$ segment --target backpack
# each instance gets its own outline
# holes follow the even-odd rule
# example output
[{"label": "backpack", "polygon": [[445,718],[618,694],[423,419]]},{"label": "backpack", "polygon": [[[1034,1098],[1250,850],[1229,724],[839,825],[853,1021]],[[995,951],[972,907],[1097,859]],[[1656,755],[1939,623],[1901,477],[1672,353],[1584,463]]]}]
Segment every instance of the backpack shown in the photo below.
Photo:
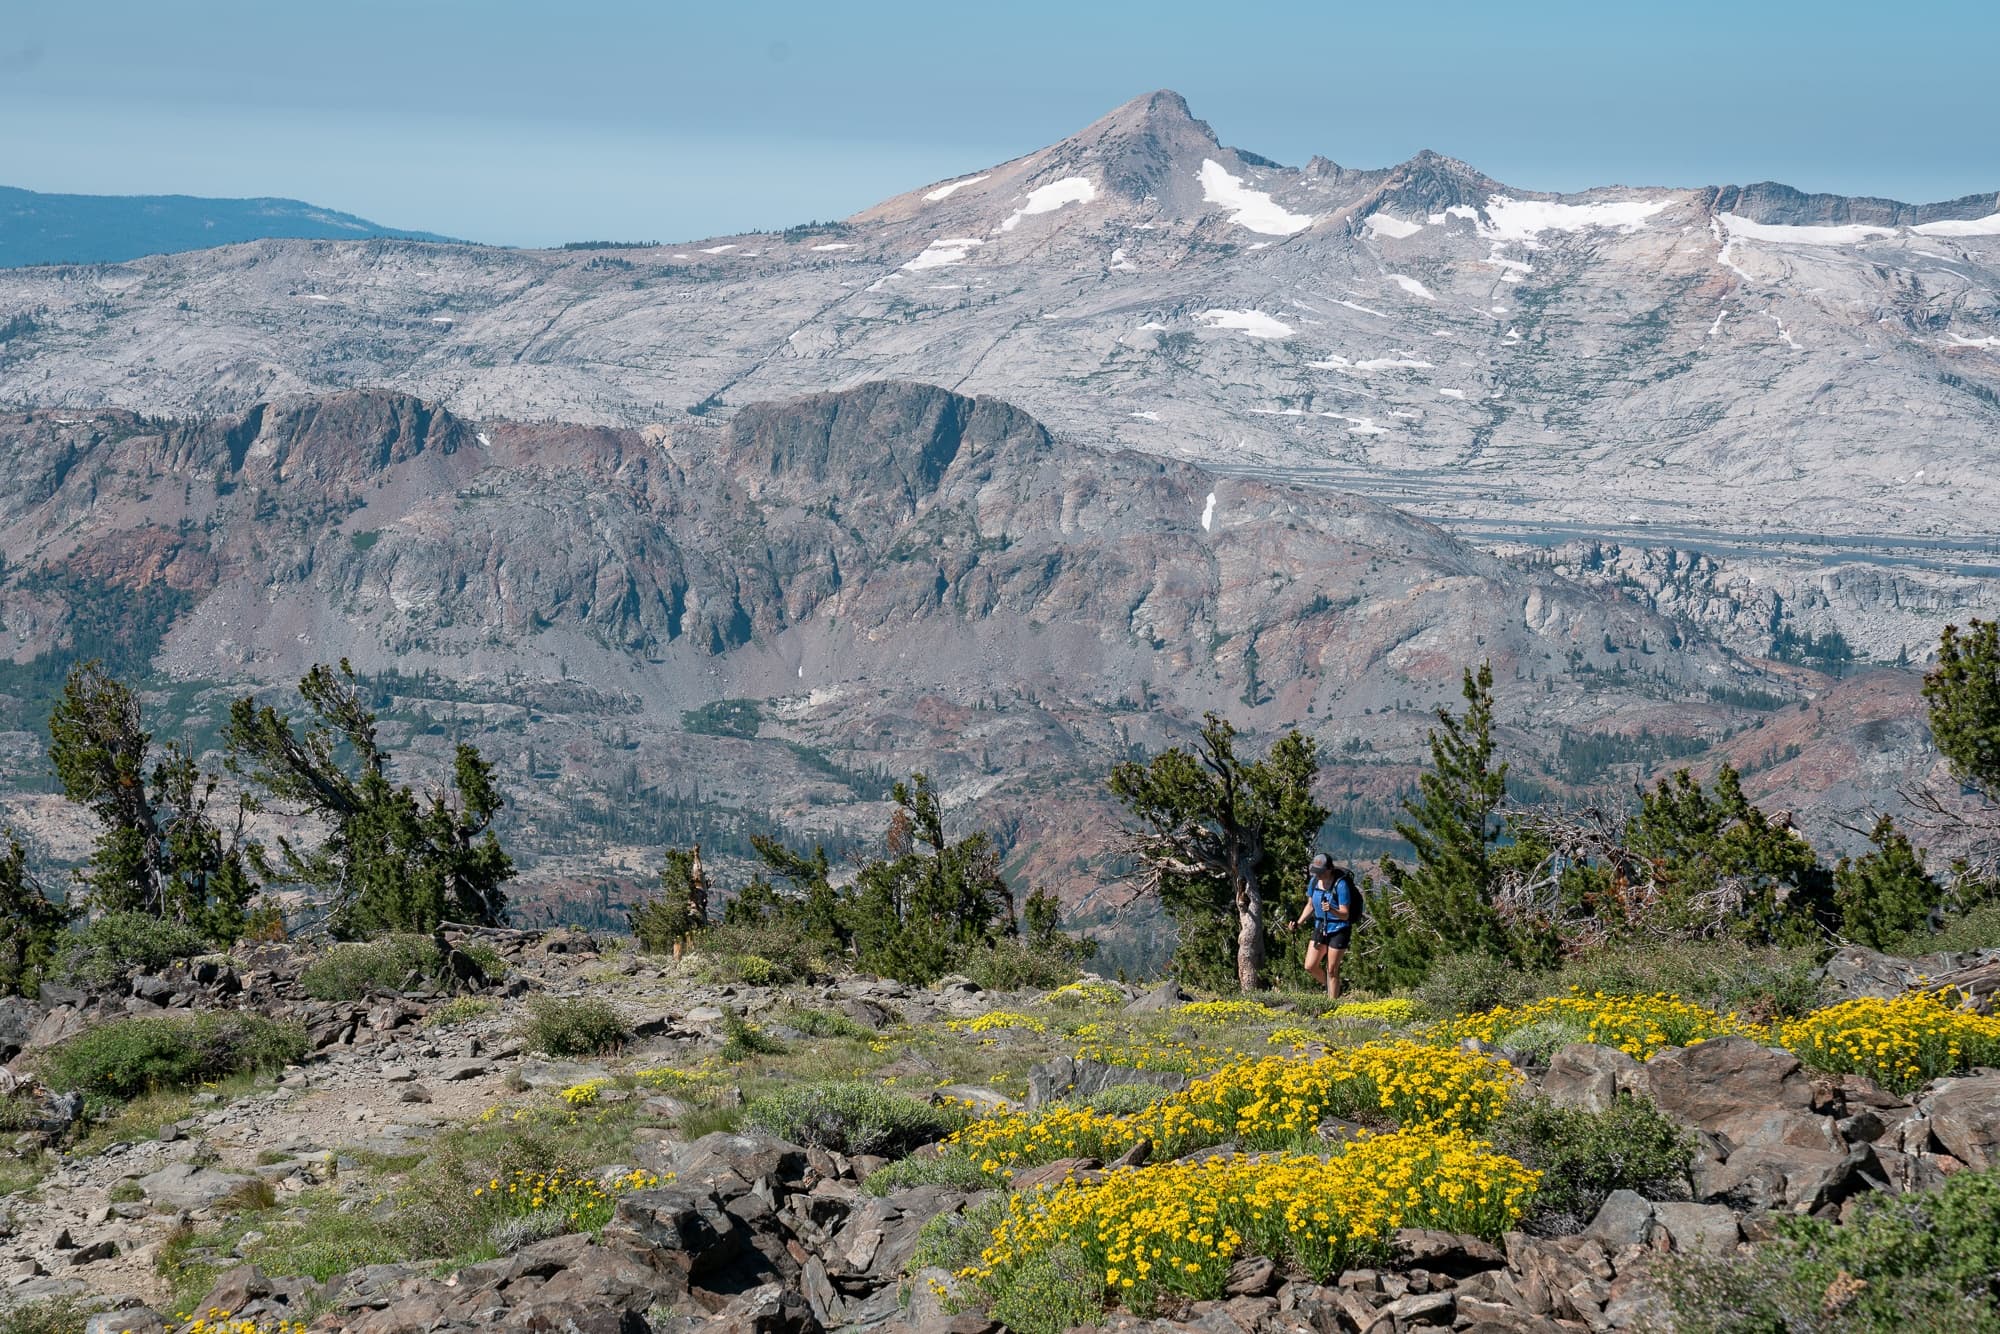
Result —
[{"label": "backpack", "polygon": [[[1335,866],[1334,871],[1334,891],[1329,897],[1326,910],[1322,912],[1316,900],[1314,904],[1314,925],[1317,932],[1326,933],[1340,926],[1356,927],[1360,925],[1365,915],[1365,903],[1363,893],[1357,881],[1346,868]],[[1337,905],[1338,887],[1343,882],[1347,883],[1349,916],[1343,919],[1331,915],[1332,908]],[[1309,901],[1316,891],[1316,885],[1309,871],[1307,889]]]}]

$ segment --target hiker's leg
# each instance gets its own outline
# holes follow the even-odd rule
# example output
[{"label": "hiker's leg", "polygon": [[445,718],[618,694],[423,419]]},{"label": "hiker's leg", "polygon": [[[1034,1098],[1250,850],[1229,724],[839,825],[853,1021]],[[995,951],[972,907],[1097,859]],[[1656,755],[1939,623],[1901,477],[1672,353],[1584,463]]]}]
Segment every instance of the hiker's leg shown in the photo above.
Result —
[{"label": "hiker's leg", "polygon": [[1340,975],[1345,949],[1334,948],[1327,951],[1327,968],[1326,973],[1327,995],[1330,1000],[1337,1000],[1340,992]]},{"label": "hiker's leg", "polygon": [[1325,982],[1323,967],[1325,949],[1317,943],[1310,943],[1306,952],[1304,962],[1305,972],[1316,982]]}]

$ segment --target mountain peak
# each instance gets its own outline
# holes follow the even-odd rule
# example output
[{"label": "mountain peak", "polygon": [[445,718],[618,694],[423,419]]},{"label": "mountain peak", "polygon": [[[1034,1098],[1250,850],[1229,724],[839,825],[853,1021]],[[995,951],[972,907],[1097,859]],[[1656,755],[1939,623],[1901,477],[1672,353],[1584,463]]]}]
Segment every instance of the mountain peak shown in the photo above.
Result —
[{"label": "mountain peak", "polygon": [[1183,96],[1164,88],[1130,100],[1042,154],[1048,161],[1095,168],[1108,190],[1131,199],[1172,197],[1184,191],[1203,159],[1228,155],[1207,124],[1193,117]]}]

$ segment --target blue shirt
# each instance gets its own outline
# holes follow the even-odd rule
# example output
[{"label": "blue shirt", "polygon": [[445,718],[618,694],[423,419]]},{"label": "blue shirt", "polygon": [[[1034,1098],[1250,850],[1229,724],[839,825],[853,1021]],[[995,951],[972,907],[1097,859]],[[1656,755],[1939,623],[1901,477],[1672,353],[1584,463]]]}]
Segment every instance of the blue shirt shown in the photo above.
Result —
[{"label": "blue shirt", "polygon": [[[1309,897],[1314,910],[1316,930],[1330,930],[1351,924],[1352,900],[1352,887],[1345,877],[1337,878],[1331,894],[1320,888],[1316,879],[1309,878]],[[1340,917],[1334,909],[1347,909],[1351,917]],[[1323,925],[1324,921],[1332,925]]]}]

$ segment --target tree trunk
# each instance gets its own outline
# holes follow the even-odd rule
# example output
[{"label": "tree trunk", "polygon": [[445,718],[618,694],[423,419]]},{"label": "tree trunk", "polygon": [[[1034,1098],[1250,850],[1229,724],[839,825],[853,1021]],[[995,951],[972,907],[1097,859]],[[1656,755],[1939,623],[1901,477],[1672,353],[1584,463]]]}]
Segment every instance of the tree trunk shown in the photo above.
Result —
[{"label": "tree trunk", "polygon": [[1236,899],[1239,916],[1237,968],[1240,991],[1248,992],[1260,989],[1260,977],[1264,959],[1264,905],[1255,872],[1247,869],[1239,869],[1236,874]]}]

